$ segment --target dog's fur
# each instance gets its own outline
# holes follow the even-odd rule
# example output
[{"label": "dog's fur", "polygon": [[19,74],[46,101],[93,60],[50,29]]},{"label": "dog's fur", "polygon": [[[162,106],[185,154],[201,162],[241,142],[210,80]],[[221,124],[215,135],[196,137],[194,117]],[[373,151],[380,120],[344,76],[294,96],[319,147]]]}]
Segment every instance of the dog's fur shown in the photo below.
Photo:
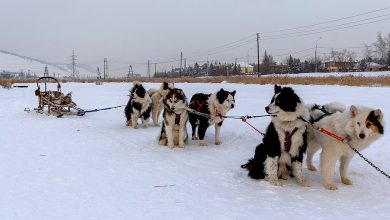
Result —
[{"label": "dog's fur", "polygon": [[144,128],[148,127],[148,120],[150,116],[151,108],[151,103],[152,101],[149,96],[142,84],[138,82],[134,82],[133,87],[130,91],[130,97],[128,102],[125,108],[126,124],[128,126],[132,126],[130,127],[137,128],[138,126],[138,120],[140,117]]},{"label": "dog's fur", "polygon": [[158,127],[159,125],[159,117],[164,107],[164,105],[163,101],[169,92],[170,90],[174,88],[174,84],[172,83],[163,82],[159,89],[150,89],[147,91],[152,101],[151,108],[152,118],[154,126]]},{"label": "dog's fur", "polygon": [[291,174],[295,177],[298,183],[303,186],[309,186],[309,183],[304,179],[302,167],[303,156],[306,150],[307,145],[306,138],[306,134],[307,125],[301,118],[309,121],[309,112],[302,101],[292,88],[288,87],[281,87],[275,84],[274,91],[274,95],[269,105],[265,109],[268,114],[274,115],[272,120],[268,127],[262,143],[256,147],[254,158],[249,160],[247,164],[241,166],[249,170],[249,176],[255,179],[262,179],[267,178],[270,183],[277,186],[283,185],[279,177],[286,180],[289,179]]},{"label": "dog's fur", "polygon": [[169,89],[169,92],[164,100],[164,105],[163,120],[162,127],[159,139],[159,144],[167,146],[171,148],[177,146],[183,148],[188,139],[187,129],[186,125],[188,120],[188,114],[187,110],[188,104],[186,97],[183,91],[177,88],[172,88],[174,89]]},{"label": "dog's fur", "polygon": [[[192,129],[192,139],[195,140],[199,139],[199,146],[207,146],[207,144],[204,140],[205,134],[207,129],[210,125],[215,124],[215,144],[219,145],[222,143],[220,135],[220,130],[226,114],[230,109],[234,108],[235,103],[235,99],[234,97],[236,92],[235,90],[231,92],[221,89],[214,94],[209,95],[201,93],[194,94],[190,101],[190,108],[198,112],[209,115],[210,119],[204,116],[191,113],[189,115],[189,119]],[[196,134],[196,130],[198,127],[198,137]]]},{"label": "dog's fur", "polygon": [[[350,144],[359,151],[360,151],[366,148],[374,141],[383,135],[384,131],[384,126],[383,115],[380,109],[374,109],[364,106],[351,105],[347,110],[341,112],[339,111],[329,116],[323,118],[314,124],[341,137],[350,139]],[[352,182],[348,177],[348,167],[351,160],[355,153],[348,145],[328,135],[320,133],[313,128],[310,128],[308,134],[308,153],[306,162],[309,170],[315,171],[316,169],[312,162],[313,155],[322,147],[320,158],[320,168],[324,182],[324,188],[331,190],[336,190],[337,186],[333,181],[337,159],[340,161],[340,167],[339,169],[342,183],[351,186]]]}]

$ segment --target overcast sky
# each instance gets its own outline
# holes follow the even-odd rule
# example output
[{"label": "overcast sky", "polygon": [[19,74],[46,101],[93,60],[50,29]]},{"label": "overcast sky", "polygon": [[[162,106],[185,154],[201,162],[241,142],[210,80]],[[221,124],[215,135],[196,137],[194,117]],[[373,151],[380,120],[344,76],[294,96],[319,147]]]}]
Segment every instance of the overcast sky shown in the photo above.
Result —
[{"label": "overcast sky", "polygon": [[[319,53],[328,52],[333,48],[361,47],[364,43],[369,44],[375,41],[377,32],[388,34],[390,30],[390,20],[373,22],[382,19],[390,19],[390,0],[222,0],[162,0],[158,1],[142,0],[104,0],[0,0],[0,49],[53,62],[70,63],[70,57],[73,49],[78,57],[77,62],[103,67],[103,58],[108,57],[110,72],[121,75],[127,71],[128,65],[132,64],[136,73],[145,73],[147,59],[152,63],[180,59],[181,50],[189,65],[196,60],[201,62],[207,60],[219,60],[223,62],[245,61],[254,62],[256,53],[256,33],[260,32],[260,40],[261,55],[266,50],[278,61],[284,60],[291,53],[296,57],[303,59],[314,55],[315,44],[318,39]],[[272,31],[320,23],[377,10],[388,8],[388,9],[320,25],[280,32],[264,33]],[[171,63],[158,64],[157,69],[163,70],[179,66],[179,62],[175,61]],[[292,37],[291,35],[274,36],[291,32],[305,36]],[[325,31],[328,26],[338,30],[312,34],[310,33]],[[353,49],[359,53],[363,49]],[[355,27],[345,28],[353,25],[360,25]],[[370,22],[374,23],[362,25]]]}]

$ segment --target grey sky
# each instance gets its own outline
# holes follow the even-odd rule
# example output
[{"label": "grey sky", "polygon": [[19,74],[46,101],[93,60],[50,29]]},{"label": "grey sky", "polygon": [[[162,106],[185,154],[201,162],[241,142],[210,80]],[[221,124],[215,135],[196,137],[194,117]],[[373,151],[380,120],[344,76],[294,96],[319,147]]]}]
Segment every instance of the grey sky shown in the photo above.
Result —
[{"label": "grey sky", "polygon": [[[143,0],[134,1],[116,0],[107,1],[97,0],[0,0],[0,49],[6,50],[24,55],[55,62],[70,63],[70,55],[74,49],[79,62],[102,67],[103,58],[107,56],[111,72],[123,76],[131,63],[136,73],[145,73],[147,60],[154,62],[179,59],[181,50],[190,65],[195,60],[219,60],[223,62],[234,62],[234,58],[240,58],[239,61],[254,61],[256,50],[255,33],[260,33],[322,22],[388,7],[390,4],[389,0],[269,0],[171,0],[157,1]],[[317,45],[324,47],[343,48],[361,46],[365,43],[370,44],[375,40],[377,31],[386,34],[390,32],[390,20],[388,20],[342,30],[284,39],[260,41],[261,55],[265,50],[272,55],[286,54],[314,47],[317,39],[322,36]],[[327,24],[331,26],[390,13],[390,8],[376,13]],[[241,39],[242,45],[233,49],[226,46],[222,50],[215,49],[204,51],[202,50],[218,47]],[[159,70],[178,67],[179,62],[175,62],[156,65]],[[304,58],[314,53],[314,48],[294,55],[296,57]],[[297,31],[320,28],[325,26],[315,26]],[[275,60],[283,60],[287,56],[275,56]],[[320,48],[319,52],[329,52],[330,49]]]}]

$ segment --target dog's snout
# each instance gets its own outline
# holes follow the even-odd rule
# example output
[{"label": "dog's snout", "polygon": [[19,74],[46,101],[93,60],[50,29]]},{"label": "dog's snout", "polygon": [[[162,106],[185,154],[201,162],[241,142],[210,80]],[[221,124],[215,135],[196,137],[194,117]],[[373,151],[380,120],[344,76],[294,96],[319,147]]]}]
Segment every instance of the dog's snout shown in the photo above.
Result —
[{"label": "dog's snout", "polygon": [[362,140],[363,139],[365,138],[365,134],[364,133],[360,133],[359,136]]},{"label": "dog's snout", "polygon": [[234,108],[235,105],[233,104],[231,104],[231,108]]},{"label": "dog's snout", "polygon": [[269,107],[267,105],[265,108],[266,112],[270,111],[269,110]]}]

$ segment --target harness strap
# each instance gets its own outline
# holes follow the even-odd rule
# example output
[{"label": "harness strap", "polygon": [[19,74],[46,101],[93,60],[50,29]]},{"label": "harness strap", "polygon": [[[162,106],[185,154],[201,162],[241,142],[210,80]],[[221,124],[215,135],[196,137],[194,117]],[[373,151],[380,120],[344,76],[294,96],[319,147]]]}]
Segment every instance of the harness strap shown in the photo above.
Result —
[{"label": "harness strap", "polygon": [[200,102],[202,103],[197,102],[196,103],[194,99],[190,104],[189,106],[194,109],[196,108],[196,104],[198,104],[197,111],[200,112],[200,111],[203,107],[205,105],[206,101]]},{"label": "harness strap", "polygon": [[175,123],[176,125],[180,125],[180,114],[175,114]]},{"label": "harness strap", "polygon": [[286,152],[289,152],[291,148],[292,141],[292,137],[294,134],[298,129],[296,126],[291,132],[287,131],[285,133],[284,148]]}]

